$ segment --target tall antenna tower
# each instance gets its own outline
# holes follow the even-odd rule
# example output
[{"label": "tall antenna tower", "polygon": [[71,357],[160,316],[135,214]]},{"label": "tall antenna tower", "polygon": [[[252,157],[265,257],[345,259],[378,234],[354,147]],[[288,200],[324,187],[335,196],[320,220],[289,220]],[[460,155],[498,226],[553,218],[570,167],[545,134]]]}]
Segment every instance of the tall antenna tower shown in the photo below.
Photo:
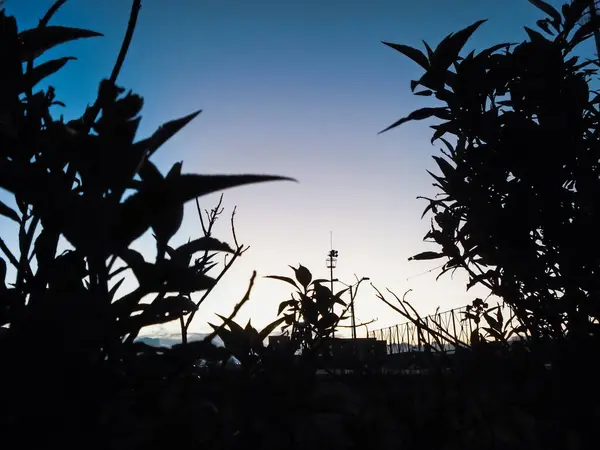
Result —
[{"label": "tall antenna tower", "polygon": [[[326,262],[326,266],[330,271],[330,284],[331,294],[333,295],[334,290],[333,286],[334,282],[334,268],[336,268],[337,263],[338,251],[333,249],[332,232],[330,230],[330,250],[327,257]],[[334,303],[332,303],[332,312],[333,314]],[[332,337],[335,337],[335,331],[334,329]]]}]

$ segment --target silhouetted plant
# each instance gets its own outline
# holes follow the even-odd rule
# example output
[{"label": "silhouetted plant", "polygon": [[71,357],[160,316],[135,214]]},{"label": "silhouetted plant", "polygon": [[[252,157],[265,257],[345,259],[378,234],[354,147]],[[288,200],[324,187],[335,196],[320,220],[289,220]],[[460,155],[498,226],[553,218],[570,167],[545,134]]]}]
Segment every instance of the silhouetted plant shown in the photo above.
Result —
[{"label": "silhouetted plant", "polygon": [[264,342],[271,333],[284,321],[283,317],[277,319],[266,326],[260,331],[254,328],[249,320],[245,327],[240,326],[234,321],[228,318],[218,315],[223,321],[227,328],[220,326],[209,324],[216,332],[223,342],[227,350],[246,368],[251,369],[253,365],[260,361],[260,358],[264,357],[266,349]]},{"label": "silhouetted plant", "polygon": [[284,325],[281,330],[289,335],[294,351],[299,350],[305,352],[312,350],[324,340],[332,336],[338,323],[346,318],[343,313],[339,316],[333,311],[334,304],[339,304],[347,308],[347,304],[340,297],[347,291],[347,287],[334,294],[322,283],[328,281],[323,279],[313,279],[312,273],[300,264],[298,268],[290,267],[294,272],[295,280],[287,276],[270,275],[265,277],[285,282],[296,288],[296,292],[291,294],[291,298],[280,303],[278,310],[278,315],[283,313]]},{"label": "silhouetted plant", "polygon": [[505,318],[502,312],[502,304],[490,305],[479,298],[475,299],[471,304],[466,306],[466,311],[462,311],[459,319],[467,330],[471,330],[468,337],[461,339],[454,330],[448,329],[448,325],[444,326],[439,319],[439,306],[433,315],[422,317],[406,299],[406,295],[413,290],[407,290],[401,299],[394,293],[388,289],[389,293],[396,299],[397,305],[389,301],[381,291],[374,287],[377,297],[414,325],[419,342],[423,343],[426,350],[433,350],[445,353],[448,349],[470,349],[480,344],[491,343],[501,344],[505,346],[509,345],[511,339],[524,337],[525,327],[517,321],[514,313],[510,314]]},{"label": "silhouetted plant", "polygon": [[600,156],[598,124],[600,95],[588,87],[599,61],[592,59],[582,60],[572,52],[599,29],[600,21],[596,16],[582,26],[577,25],[590,1],[575,1],[562,7],[562,13],[540,0],[530,1],[551,17],[537,22],[546,35],[525,27],[529,40],[518,45],[507,43],[495,45],[478,53],[459,56],[468,39],[485,21],[479,21],[456,33],[448,35],[434,51],[427,45],[427,53],[404,45],[384,43],[417,62],[425,71],[424,75],[410,84],[416,95],[431,96],[442,102],[442,106],[422,108],[395,122],[386,131],[412,120],[438,118],[432,140],[444,142],[443,156],[433,156],[441,171],[440,175],[431,174],[441,194],[430,201],[423,215],[431,211],[433,218],[431,231],[425,237],[441,246],[440,252],[425,252],[411,258],[418,260],[448,258],[441,272],[462,268],[471,276],[468,288],[477,284],[484,286],[511,306],[532,337],[586,336],[597,333],[595,323],[600,317],[600,242],[596,237],[600,219],[597,198],[600,191]]},{"label": "silhouetted plant", "polygon": [[[466,312],[463,313],[463,321],[471,320],[476,325],[471,334],[471,344],[490,341],[507,345],[513,337],[521,337],[522,333],[526,331],[526,327],[521,324],[514,324],[515,315],[505,318],[502,313],[501,305],[490,306],[480,298],[476,298],[471,304],[466,306]],[[485,336],[482,332],[486,333]]]},{"label": "silhouetted plant", "polygon": [[[173,321],[197,310],[190,294],[211,289],[217,281],[206,274],[212,263],[208,256],[191,261],[197,252],[241,253],[207,234],[174,249],[168,244],[182,223],[185,202],[230,187],[285,178],[265,175],[202,175],[182,173],[182,162],[175,163],[165,177],[150,160],[157,150],[201,112],[165,123],[148,138],[135,141],[144,99],[115,84],[133,34],[141,2],[134,0],[126,35],[111,77],[101,82],[96,100],[79,119],[67,122],[53,117],[50,108],[60,104],[52,87],[34,93],[34,87],[74,58],[61,58],[33,66],[37,58],[60,43],[102,35],[89,30],[47,25],[64,0],[57,1],[35,29],[18,31],[16,20],[0,10],[0,56],[3,77],[0,86],[0,187],[13,194],[18,211],[1,202],[0,213],[19,224],[18,253],[13,253],[3,239],[0,248],[17,272],[14,285],[5,286],[6,261],[0,258],[0,325],[3,331],[0,341],[0,353],[3,364],[1,384],[5,402],[3,413],[5,430],[20,429],[25,420],[35,423],[35,437],[49,441],[88,432],[98,435],[98,414],[121,393],[141,390],[135,382],[126,378],[148,348],[134,342],[142,327]],[[150,263],[129,245],[151,229],[156,241],[156,259]],[[115,280],[124,267],[131,269],[139,286],[127,295],[117,295],[124,278]],[[60,239],[65,239],[67,249],[58,255]],[[156,377],[162,382],[171,379],[163,372]],[[45,371],[42,377],[37,376],[40,365]]]},{"label": "silhouetted plant", "polygon": [[[192,322],[199,307],[212,291],[212,290],[233,265],[238,258],[250,248],[239,243],[237,239],[234,221],[236,210],[234,207],[231,217],[231,228],[235,245],[235,249],[230,252],[225,254],[224,262],[221,270],[215,278],[215,282],[212,286],[205,290],[201,298],[195,303],[195,307],[186,318],[183,314],[179,318],[183,345],[188,342],[187,335],[189,327]],[[217,220],[224,210],[222,206],[223,195],[221,195],[219,201],[215,207],[209,211],[205,209],[206,219],[206,224],[201,210],[198,200],[196,198],[196,206],[202,229],[204,238],[208,239],[212,239],[212,230]],[[196,260],[196,264],[206,273],[218,265],[214,260],[218,253],[209,251],[212,249],[205,249],[201,257]],[[174,254],[173,249],[168,248],[169,254]],[[232,257],[227,259],[228,254]]]},{"label": "silhouetted plant", "polygon": [[[426,351],[434,349],[438,351],[445,352],[448,343],[455,348],[471,348],[471,343],[461,340],[450,331],[446,329],[430,315],[427,322],[406,299],[407,295],[411,290],[406,291],[401,300],[395,293],[388,289],[387,290],[395,299],[399,305],[397,306],[392,303],[382,294],[380,290],[374,287],[377,297],[414,325],[420,342],[424,343]],[[433,340],[436,346],[429,344],[430,339],[425,336],[430,336]]]}]

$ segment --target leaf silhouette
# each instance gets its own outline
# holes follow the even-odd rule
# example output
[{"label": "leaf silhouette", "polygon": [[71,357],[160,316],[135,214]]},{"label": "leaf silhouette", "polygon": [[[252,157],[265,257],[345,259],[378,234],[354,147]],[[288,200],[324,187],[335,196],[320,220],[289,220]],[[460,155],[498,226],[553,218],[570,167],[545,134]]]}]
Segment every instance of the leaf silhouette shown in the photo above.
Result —
[{"label": "leaf silhouette", "polygon": [[240,186],[250,184],[273,181],[291,181],[298,182],[295,179],[287,177],[267,175],[206,175],[184,174],[170,182],[169,190],[172,190],[174,199],[187,202],[201,196],[226,189]]},{"label": "leaf silhouette", "polygon": [[44,26],[22,31],[19,35],[19,39],[21,43],[21,61],[25,62],[31,59],[35,59],[41,55],[46,51],[57,45],[78,39],[103,36],[103,34],[88,30],[61,26]]},{"label": "leaf silhouette", "polygon": [[497,330],[493,328],[487,327],[482,327],[482,330],[486,331],[488,333],[493,337],[499,341],[502,341],[504,337],[501,331]]},{"label": "leaf silhouette", "polygon": [[166,323],[177,319],[182,316],[188,314],[196,309],[195,303],[188,297],[181,295],[169,296],[162,298],[158,298],[149,305],[144,305],[144,311],[141,315],[132,317],[132,321],[139,327],[156,324]]},{"label": "leaf silhouette", "polygon": [[[183,220],[184,210],[184,201],[178,201],[172,198],[166,198],[156,205],[156,210],[151,225],[157,241],[157,245],[160,252],[181,226]],[[164,182],[165,189],[168,189],[168,183],[175,178],[181,176],[181,163],[175,163],[167,175]]]},{"label": "leaf silhouette", "polygon": [[339,318],[336,314],[330,312],[326,313],[319,319],[316,326],[323,330],[327,329],[333,326],[337,323]]},{"label": "leaf silhouette", "polygon": [[310,271],[305,267],[301,265],[297,268],[297,269],[292,266],[288,266],[294,270],[296,279],[305,289],[310,285],[312,279],[312,275]]},{"label": "leaf silhouette", "polygon": [[4,203],[4,202],[0,201],[0,214],[4,216],[9,218],[18,223],[20,223],[20,219],[17,213],[11,208]]},{"label": "leaf silhouette", "polygon": [[435,93],[431,90],[421,90],[423,91],[414,92],[414,95],[423,96],[431,96]]},{"label": "leaf silhouette", "polygon": [[76,60],[76,57],[64,57],[48,61],[32,69],[31,71],[24,74],[21,92],[24,92],[33,87],[43,79],[55,73],[67,64],[67,62],[71,60]]},{"label": "leaf silhouette", "polygon": [[179,267],[175,267],[171,266],[171,262],[167,260],[161,261],[165,266],[161,272],[162,279],[164,279],[164,283],[162,287],[162,292],[179,292],[188,294],[212,288],[216,282],[214,278],[207,276],[204,272],[196,270],[193,266],[183,270]]},{"label": "leaf silhouette", "polygon": [[245,332],[244,328],[231,319],[228,318],[224,316],[217,314],[216,314],[230,329],[236,336],[242,336],[246,333]]},{"label": "leaf silhouette", "polygon": [[[434,53],[434,59],[437,59],[444,64],[444,70],[448,68],[452,62],[458,58],[460,52],[470,37],[481,25],[487,21],[487,19],[482,19],[463,29],[449,36],[447,41],[447,45],[440,44]],[[440,53],[437,52],[439,48]]]},{"label": "leaf silhouette", "polygon": [[412,120],[423,120],[432,117],[436,117],[442,119],[450,119],[450,114],[448,108],[444,107],[427,107],[414,111],[406,117],[400,119],[377,134],[381,134]]},{"label": "leaf silhouette", "polygon": [[212,323],[208,323],[217,333],[218,337],[222,340],[226,349],[234,355],[238,360],[240,357],[247,356],[241,354],[248,347],[246,343],[240,340],[240,335],[235,335],[232,331],[213,324]]},{"label": "leaf silhouette", "polygon": [[480,20],[469,26],[453,34],[447,35],[437,47],[434,52],[429,69],[420,80],[420,84],[430,89],[437,90],[443,87],[448,69],[457,59],[462,49],[470,37],[486,20]]},{"label": "leaf silhouette", "polygon": [[250,318],[245,328],[245,336],[251,348],[256,349],[263,346],[263,342],[258,340],[259,333],[251,324],[251,320]]},{"label": "leaf silhouette", "polygon": [[146,158],[141,165],[138,173],[143,182],[148,184],[154,186],[158,184],[165,179],[164,177],[154,163],[153,163]]},{"label": "leaf silhouette", "polygon": [[466,290],[468,291],[470,289],[477,284],[482,282],[494,276],[494,272],[493,270],[489,270],[484,273],[478,274],[477,274],[471,277],[470,281],[467,284]]},{"label": "leaf silhouette", "polygon": [[299,288],[295,281],[292,279],[288,277],[283,276],[271,275],[267,275],[269,276],[265,276],[265,278],[275,279],[278,280],[283,281],[293,286],[297,289],[299,289]]},{"label": "leaf silhouette", "polygon": [[142,189],[119,205],[120,213],[113,230],[114,238],[114,244],[125,247],[147,231],[162,208],[171,204],[180,204],[204,195],[230,188],[248,184],[270,181],[277,181],[281,180],[296,181],[290,178],[266,175],[195,175],[185,174],[165,181],[166,185],[150,186],[146,189]]},{"label": "leaf silhouette", "polygon": [[600,30],[600,16],[596,16],[590,17],[590,19],[576,30],[571,39],[570,47],[573,48],[580,44]]},{"label": "leaf silhouette", "polygon": [[233,253],[235,252],[229,245],[216,239],[211,237],[203,236],[203,237],[195,239],[187,243],[182,245],[175,250],[175,253],[183,253],[191,255],[198,252],[211,251],[215,251]]},{"label": "leaf silhouette", "polygon": [[547,3],[541,0],[528,0],[530,3],[547,14],[552,17],[552,21],[554,28],[558,28],[562,21],[562,17],[560,13],[553,7]]},{"label": "leaf silhouette", "polygon": [[449,179],[454,175],[455,171],[454,167],[447,161],[444,158],[437,156],[434,155],[433,158],[437,163],[440,168],[446,179]]},{"label": "leaf silhouette", "polygon": [[136,144],[146,147],[148,157],[152,156],[153,153],[183,128],[200,114],[203,110],[199,110],[181,118],[170,121],[165,123],[158,128],[152,136]]},{"label": "leaf silhouette", "polygon": [[[192,267],[188,268],[182,268],[175,263],[169,260],[163,260],[154,264],[149,263],[145,261],[140,253],[131,249],[126,249],[120,253],[120,257],[131,269],[139,284],[139,291],[143,293],[160,292],[166,293],[171,292],[191,293],[207,289],[214,286],[215,280]],[[117,303],[121,302],[122,298],[116,302]]]},{"label": "leaf silhouette", "polygon": [[156,271],[154,265],[145,261],[142,254],[132,249],[126,249],[121,252],[119,256],[129,267],[138,281],[140,287],[146,287],[149,282],[155,279],[156,275]]},{"label": "leaf silhouette", "polygon": [[109,298],[109,301],[112,302],[116,293],[117,292],[119,288],[125,280],[125,278],[122,278],[117,282],[115,284],[110,290],[108,294]]},{"label": "leaf silhouette", "polygon": [[555,34],[550,29],[548,25],[550,23],[549,19],[545,19],[541,20],[537,20],[536,23],[538,26],[540,28],[545,32],[552,35]]},{"label": "leaf silhouette", "polygon": [[0,258],[0,290],[3,290],[2,291],[6,289],[6,284],[5,286],[6,279],[7,265],[5,260],[1,257]]},{"label": "leaf silhouette", "polygon": [[427,42],[423,41],[422,41],[426,49],[428,58],[430,60],[433,58],[434,52],[431,48]]},{"label": "leaf silhouette", "polygon": [[431,251],[426,251],[413,256],[408,259],[409,261],[414,260],[428,260],[437,259],[445,256],[444,253],[433,252]]},{"label": "leaf silhouette", "polygon": [[278,315],[282,313],[282,311],[288,307],[292,307],[296,305],[296,300],[291,299],[293,300],[289,300],[281,302],[278,308]]},{"label": "leaf silhouette", "polygon": [[530,28],[525,26],[524,28],[532,42],[539,42],[548,41],[542,34]]},{"label": "leaf silhouette", "polygon": [[262,343],[268,336],[270,334],[282,323],[285,321],[285,317],[280,317],[282,318],[277,319],[268,325],[259,332],[258,337],[258,341]]},{"label": "leaf silhouette", "polygon": [[34,252],[39,266],[44,267],[52,263],[55,257],[59,238],[59,234],[50,231],[49,228],[44,228],[35,240],[34,247]]},{"label": "leaf silhouette", "polygon": [[408,57],[418,64],[423,68],[427,70],[429,67],[429,62],[426,56],[419,50],[409,46],[400,44],[396,44],[382,41],[382,43],[398,51],[404,55]]},{"label": "leaf silhouette", "polygon": [[498,330],[500,329],[499,324],[499,322],[489,314],[488,313],[484,313],[483,315],[487,322],[493,329]]}]

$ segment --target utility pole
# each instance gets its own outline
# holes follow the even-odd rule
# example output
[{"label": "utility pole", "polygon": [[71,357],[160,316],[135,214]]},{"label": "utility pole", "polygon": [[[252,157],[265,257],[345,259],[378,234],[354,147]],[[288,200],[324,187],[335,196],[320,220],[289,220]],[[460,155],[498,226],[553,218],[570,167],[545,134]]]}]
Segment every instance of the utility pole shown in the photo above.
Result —
[{"label": "utility pole", "polygon": [[350,294],[350,303],[351,319],[352,339],[357,339],[356,328],[356,321],[354,304],[357,293],[359,287],[362,282],[370,280],[370,277],[363,277],[360,279],[355,275],[357,282],[353,285],[349,285],[338,280],[337,281],[349,288]]},{"label": "utility pole", "polygon": [[355,294],[352,289],[350,289],[351,301],[351,306],[350,304],[351,312],[351,317],[352,335],[352,339],[356,339],[356,328],[355,313],[354,302]]},{"label": "utility pole", "polygon": [[352,338],[355,339],[357,338],[356,329],[356,322],[354,305],[356,296],[361,282],[370,280],[370,278],[368,277],[364,277],[357,281],[356,286],[353,293],[351,289],[351,304],[352,334]]}]

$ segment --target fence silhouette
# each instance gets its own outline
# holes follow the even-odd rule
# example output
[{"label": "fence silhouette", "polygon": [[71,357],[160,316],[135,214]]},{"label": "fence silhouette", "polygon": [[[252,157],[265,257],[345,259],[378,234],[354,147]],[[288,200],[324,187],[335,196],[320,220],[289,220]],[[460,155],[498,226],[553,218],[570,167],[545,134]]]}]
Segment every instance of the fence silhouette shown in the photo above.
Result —
[{"label": "fence silhouette", "polygon": [[[452,352],[456,347],[456,341],[470,344],[472,332],[478,328],[473,319],[466,318],[467,306],[437,313],[421,318],[425,327],[420,327],[411,321],[389,327],[367,332],[368,336],[383,341],[387,341],[387,354],[394,354],[425,350],[427,348]],[[508,306],[501,302],[499,307],[505,322],[507,322],[509,329],[514,329],[517,325]],[[485,325],[485,319],[480,320]]]}]

